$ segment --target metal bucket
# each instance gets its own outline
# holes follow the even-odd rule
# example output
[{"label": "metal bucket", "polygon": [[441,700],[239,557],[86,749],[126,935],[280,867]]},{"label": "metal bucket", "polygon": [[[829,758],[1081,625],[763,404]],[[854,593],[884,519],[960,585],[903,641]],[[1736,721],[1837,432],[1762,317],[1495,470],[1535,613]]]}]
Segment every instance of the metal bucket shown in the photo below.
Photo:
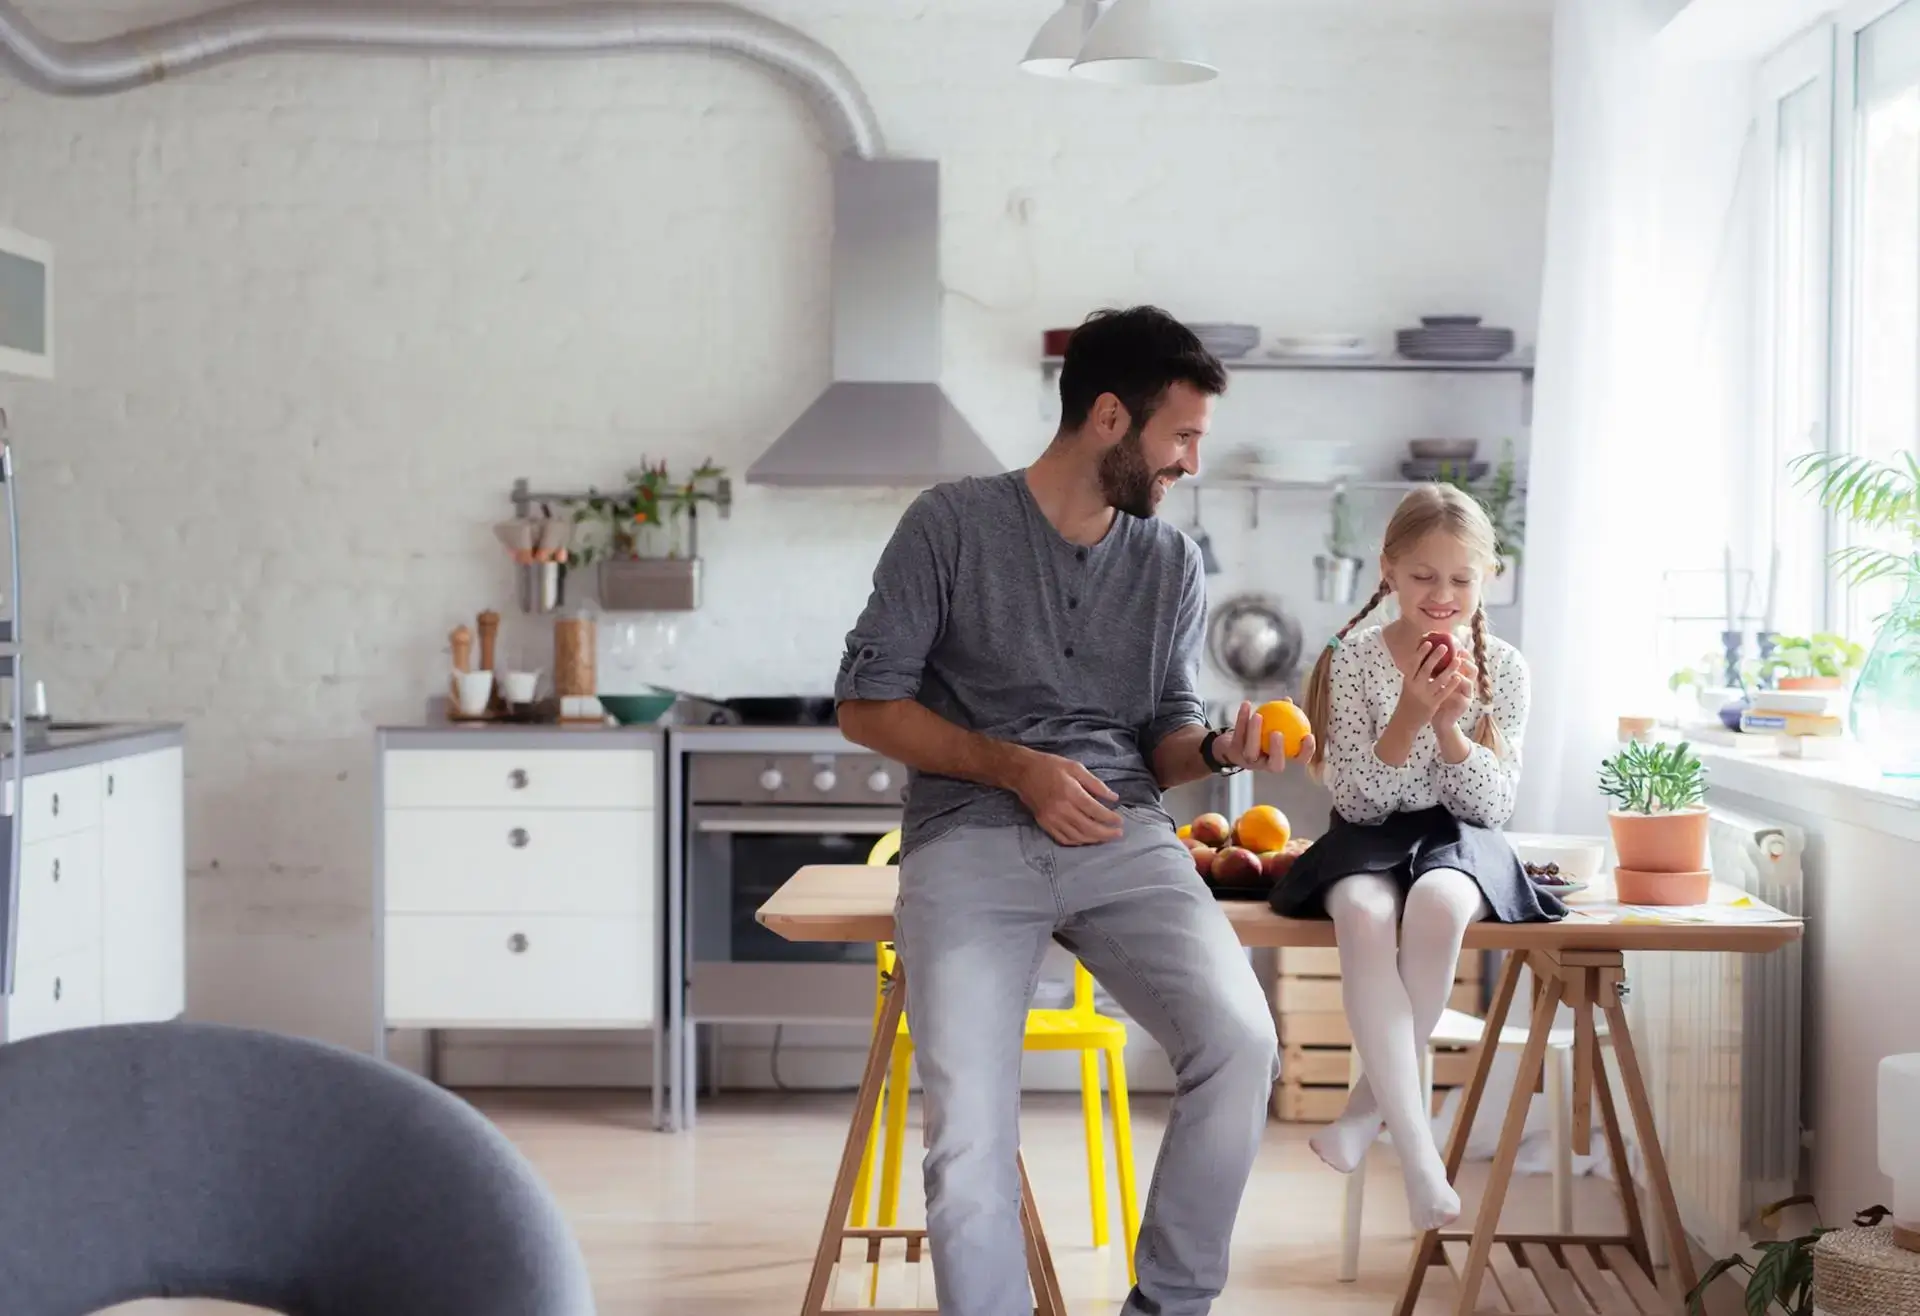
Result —
[{"label": "metal bucket", "polygon": [[1316,599],[1321,602],[1349,604],[1355,602],[1357,597],[1361,559],[1318,555],[1314,558]]},{"label": "metal bucket", "polygon": [[519,603],[523,613],[551,613],[563,604],[566,573],[565,564],[552,562],[532,562],[518,566],[519,582]]}]

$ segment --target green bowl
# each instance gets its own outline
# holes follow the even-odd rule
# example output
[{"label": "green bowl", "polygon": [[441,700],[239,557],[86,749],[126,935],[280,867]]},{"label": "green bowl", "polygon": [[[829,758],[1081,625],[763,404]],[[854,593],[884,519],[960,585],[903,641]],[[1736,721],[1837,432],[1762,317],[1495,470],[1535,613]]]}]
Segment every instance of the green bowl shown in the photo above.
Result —
[{"label": "green bowl", "polygon": [[621,725],[640,725],[653,723],[673,705],[677,696],[669,693],[598,695],[601,704]]}]

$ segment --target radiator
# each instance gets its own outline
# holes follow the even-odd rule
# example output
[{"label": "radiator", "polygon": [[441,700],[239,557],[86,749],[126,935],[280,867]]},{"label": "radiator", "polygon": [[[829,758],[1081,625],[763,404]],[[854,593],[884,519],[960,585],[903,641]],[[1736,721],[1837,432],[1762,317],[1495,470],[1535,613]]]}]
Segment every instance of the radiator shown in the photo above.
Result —
[{"label": "radiator", "polygon": [[[1744,1244],[1758,1209],[1796,1191],[1802,1152],[1801,1088],[1802,959],[1797,942],[1767,955],[1631,953],[1625,958],[1632,989],[1629,1006],[1659,1132],[1686,1232],[1711,1256],[1726,1255]],[[1803,913],[1803,831],[1715,806],[1710,809],[1710,864],[1717,880],[1739,887],[1789,914]]]}]

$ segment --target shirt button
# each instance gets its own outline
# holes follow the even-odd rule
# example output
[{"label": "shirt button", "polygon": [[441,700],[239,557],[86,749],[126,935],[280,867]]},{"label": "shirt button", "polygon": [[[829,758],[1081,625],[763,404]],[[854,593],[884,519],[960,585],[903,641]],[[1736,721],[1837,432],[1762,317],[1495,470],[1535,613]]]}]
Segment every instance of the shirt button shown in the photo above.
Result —
[{"label": "shirt button", "polygon": [[1078,603],[1077,598],[1070,598],[1068,601],[1068,605],[1069,609],[1077,609]]},{"label": "shirt button", "polygon": [[1064,651],[1065,657],[1072,658],[1074,655],[1075,651],[1072,646],[1067,646]]},{"label": "shirt button", "polygon": [[1085,561],[1087,557],[1087,551],[1083,548],[1076,551],[1076,558],[1080,561]]}]

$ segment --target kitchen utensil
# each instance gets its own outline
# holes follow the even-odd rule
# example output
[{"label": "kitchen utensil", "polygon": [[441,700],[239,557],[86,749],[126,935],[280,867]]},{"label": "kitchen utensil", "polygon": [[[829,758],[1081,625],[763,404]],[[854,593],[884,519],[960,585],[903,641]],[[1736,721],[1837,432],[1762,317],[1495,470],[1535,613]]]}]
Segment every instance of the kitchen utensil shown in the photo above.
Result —
[{"label": "kitchen utensil", "polygon": [[1356,599],[1361,561],[1356,558],[1315,555],[1316,601],[1346,604],[1352,604]]},{"label": "kitchen utensil", "polygon": [[1482,317],[1475,315],[1440,315],[1420,317],[1422,325],[1427,328],[1466,327],[1478,326],[1481,322]]},{"label": "kitchen utensil", "polygon": [[1218,357],[1233,358],[1244,356],[1260,342],[1260,331],[1257,326],[1225,323],[1195,323],[1188,326],[1208,350]]},{"label": "kitchen utensil", "polygon": [[1348,454],[1348,445],[1341,441],[1328,439],[1289,439],[1264,446],[1257,459],[1246,468],[1253,478],[1273,481],[1324,484],[1338,479],[1344,470]]},{"label": "kitchen utensil", "polygon": [[1072,328],[1056,328],[1043,331],[1043,356],[1060,357],[1065,355],[1068,343],[1074,331]]},{"label": "kitchen utensil", "polygon": [[1206,575],[1216,575],[1220,573],[1221,567],[1215,554],[1210,537],[1201,521],[1200,510],[1200,490],[1196,485],[1193,489],[1193,524],[1188,533],[1200,551],[1203,564],[1203,570]]},{"label": "kitchen utensil", "polygon": [[623,725],[640,725],[653,723],[675,703],[676,695],[666,692],[647,694],[601,694],[599,700],[604,709]]},{"label": "kitchen utensil", "polygon": [[1208,653],[1220,671],[1237,680],[1249,694],[1289,683],[1296,674],[1301,654],[1301,629],[1276,597],[1250,592],[1228,598],[1215,609],[1208,628]]},{"label": "kitchen utensil", "polygon": [[1477,451],[1478,441],[1471,439],[1428,439],[1410,440],[1407,445],[1412,458],[1419,460],[1440,460],[1467,461],[1472,459]]},{"label": "kitchen utensil", "polygon": [[456,627],[450,634],[450,643],[454,673],[463,673],[471,670],[472,633],[465,624]]},{"label": "kitchen utensil", "polygon": [[835,700],[830,696],[752,696],[731,698],[723,701],[723,706],[741,717],[749,725],[828,726],[835,722]]},{"label": "kitchen utensil", "polygon": [[496,523],[493,528],[496,537],[518,561],[524,561],[530,556],[538,540],[539,523],[528,519],[517,519]]},{"label": "kitchen utensil", "polygon": [[578,615],[559,618],[554,621],[554,692],[563,700],[590,697],[596,693],[596,632],[594,619]]},{"label": "kitchen utensil", "polygon": [[1401,330],[1396,335],[1396,347],[1401,355],[1410,359],[1468,363],[1497,361],[1511,354],[1515,347],[1515,334],[1509,329],[1479,327],[1477,317],[1429,317],[1422,328]]},{"label": "kitchen utensil", "polygon": [[511,705],[525,705],[533,702],[538,688],[539,672],[513,671],[506,674],[504,679],[505,697]]},{"label": "kitchen utensil", "polygon": [[573,523],[569,520],[549,518],[538,523],[538,542],[534,551],[541,560],[551,562],[561,560],[560,556],[569,548],[574,528]]},{"label": "kitchen utensil", "polygon": [[523,612],[549,614],[561,607],[564,601],[567,569],[565,563],[529,561],[518,566],[519,604]]},{"label": "kitchen utensil", "polygon": [[472,718],[480,717],[486,713],[493,690],[494,673],[490,670],[456,672],[454,677],[457,708],[462,715]]}]

